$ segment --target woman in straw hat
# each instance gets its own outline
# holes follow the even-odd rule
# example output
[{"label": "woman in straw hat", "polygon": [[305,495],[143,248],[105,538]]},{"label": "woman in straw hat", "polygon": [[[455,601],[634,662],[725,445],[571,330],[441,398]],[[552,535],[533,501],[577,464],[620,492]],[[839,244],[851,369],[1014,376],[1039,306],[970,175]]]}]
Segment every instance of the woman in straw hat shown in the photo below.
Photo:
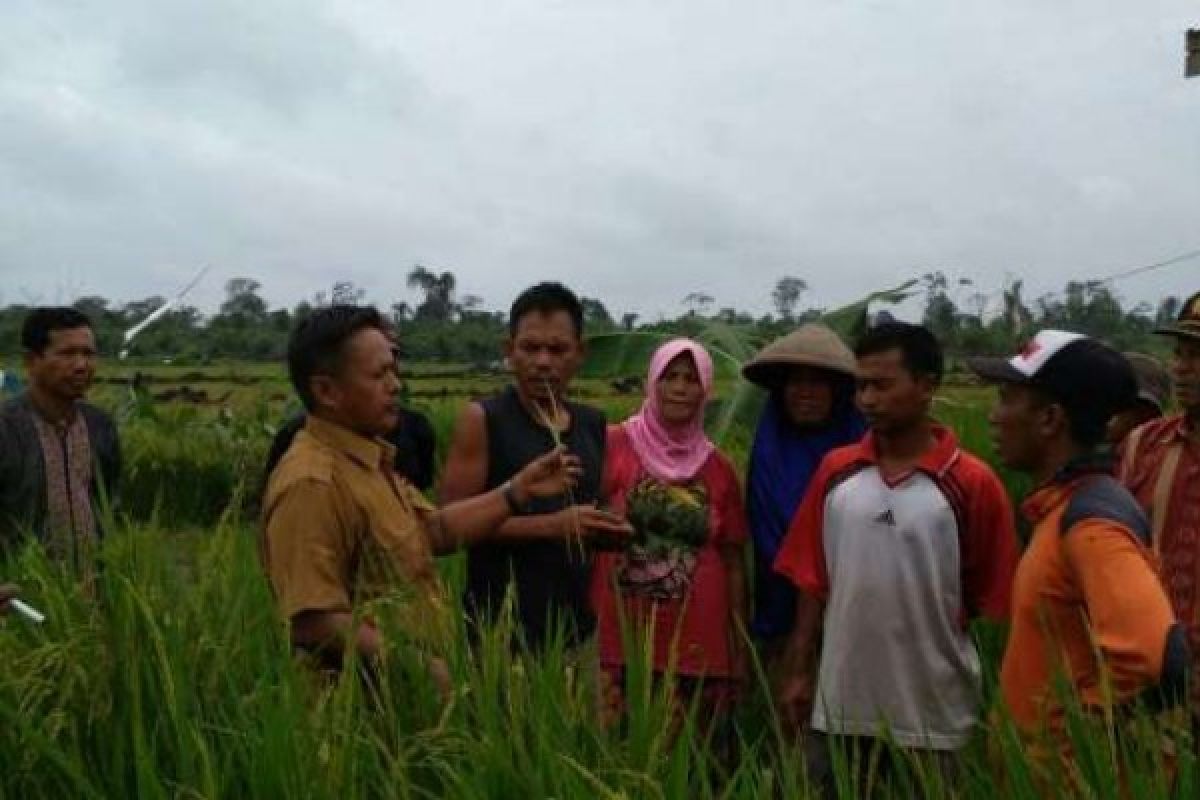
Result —
[{"label": "woman in straw hat", "polygon": [[773,572],[772,564],[815,470],[829,450],[860,440],[866,429],[865,422],[854,406],[855,357],[834,331],[821,324],[809,323],[764,347],[743,369],[744,378],[768,390],[770,395],[759,421],[749,463],[747,493],[748,518],[755,551],[755,607],[751,630],[763,645],[763,654],[769,665],[779,653],[792,627],[796,601],[795,591],[789,581]]}]

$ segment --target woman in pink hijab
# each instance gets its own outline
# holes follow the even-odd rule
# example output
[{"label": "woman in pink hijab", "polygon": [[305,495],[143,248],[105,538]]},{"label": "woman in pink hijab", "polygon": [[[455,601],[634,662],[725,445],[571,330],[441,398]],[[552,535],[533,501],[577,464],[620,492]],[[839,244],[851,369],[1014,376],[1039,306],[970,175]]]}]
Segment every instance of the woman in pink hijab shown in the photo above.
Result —
[{"label": "woman in pink hijab", "polygon": [[595,562],[593,592],[598,621],[600,663],[607,680],[605,706],[610,715],[619,714],[628,665],[646,654],[626,651],[626,647],[651,641],[650,665],[658,681],[671,676],[681,708],[686,708],[700,689],[700,719],[713,723],[728,710],[745,671],[742,645],[746,605],[743,547],[748,530],[737,476],[729,460],[718,452],[703,430],[705,406],[713,391],[712,359],[702,345],[688,339],[675,339],[658,348],[651,361],[642,410],[621,424],[608,428],[603,487],[614,512],[625,515],[636,529],[632,544],[624,553],[601,553]]}]

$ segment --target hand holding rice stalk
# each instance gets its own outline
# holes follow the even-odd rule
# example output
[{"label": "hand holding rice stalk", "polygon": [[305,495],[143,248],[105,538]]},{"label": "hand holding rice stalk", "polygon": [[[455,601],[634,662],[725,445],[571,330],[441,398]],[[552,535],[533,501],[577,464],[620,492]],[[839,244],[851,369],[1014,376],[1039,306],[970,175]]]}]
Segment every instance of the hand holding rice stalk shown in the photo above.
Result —
[{"label": "hand holding rice stalk", "polygon": [[[556,449],[566,451],[562,435],[569,425],[569,419],[565,408],[559,403],[557,394],[548,379],[544,384],[545,393],[548,400],[547,404],[535,403],[538,421],[549,433]],[[572,551],[576,552],[582,560],[584,556],[583,529],[579,518],[575,496],[572,488],[568,487],[565,493],[570,511],[571,527],[568,538]]]}]

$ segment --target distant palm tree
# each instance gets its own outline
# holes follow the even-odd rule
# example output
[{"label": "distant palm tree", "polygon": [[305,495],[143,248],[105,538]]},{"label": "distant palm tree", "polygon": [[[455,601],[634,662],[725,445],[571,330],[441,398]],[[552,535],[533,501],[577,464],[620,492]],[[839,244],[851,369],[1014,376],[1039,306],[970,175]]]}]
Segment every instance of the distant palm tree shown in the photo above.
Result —
[{"label": "distant palm tree", "polygon": [[459,309],[453,300],[456,287],[456,279],[452,272],[446,271],[439,275],[418,264],[409,273],[406,280],[408,287],[418,289],[424,293],[424,299],[415,312],[415,318],[436,321],[449,321]]}]

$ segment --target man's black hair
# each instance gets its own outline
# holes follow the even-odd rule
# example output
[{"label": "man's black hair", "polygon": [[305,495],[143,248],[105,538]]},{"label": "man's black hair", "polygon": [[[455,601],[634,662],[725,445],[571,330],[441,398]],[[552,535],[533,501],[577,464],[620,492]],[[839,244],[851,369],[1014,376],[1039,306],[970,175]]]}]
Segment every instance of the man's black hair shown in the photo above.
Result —
[{"label": "man's black hair", "polygon": [[314,375],[337,375],[341,368],[344,345],[353,335],[366,328],[375,328],[387,334],[391,331],[381,314],[372,306],[334,305],[319,309],[296,325],[289,338],[287,357],[289,377],[305,408],[312,412],[316,404],[311,388],[311,380]]},{"label": "man's black hair", "polygon": [[50,342],[50,334],[55,331],[72,330],[83,327],[92,328],[92,323],[86,314],[72,307],[39,307],[31,311],[23,321],[21,332],[21,346],[24,352],[41,355]]},{"label": "man's black hair", "polygon": [[512,304],[509,315],[509,335],[515,337],[519,321],[529,313],[537,312],[547,314],[562,311],[567,312],[573,324],[577,337],[582,339],[584,330],[584,313],[582,305],[575,293],[561,283],[555,282],[541,282],[523,291]]},{"label": "man's black hair", "polygon": [[[1069,345],[1051,359],[1028,383],[1043,402],[1059,404],[1068,418],[1070,436],[1074,443],[1084,449],[1093,449],[1104,442],[1110,417],[1136,402],[1138,389],[1135,372],[1124,355],[1093,340],[1083,340]],[[1071,359],[1069,351],[1089,351],[1088,359]]]},{"label": "man's black hair", "polygon": [[1078,392],[1055,390],[1032,382],[1027,384],[1043,405],[1056,404],[1062,408],[1067,418],[1071,440],[1079,447],[1086,450],[1093,450],[1105,441],[1108,424],[1113,412],[1109,404],[1095,402],[1093,397],[1085,397]]},{"label": "man's black hair", "polygon": [[902,352],[904,367],[914,378],[929,377],[937,383],[941,382],[944,371],[944,359],[942,347],[932,332],[923,326],[900,322],[889,322],[868,329],[855,345],[855,355],[859,358],[898,349]]}]

